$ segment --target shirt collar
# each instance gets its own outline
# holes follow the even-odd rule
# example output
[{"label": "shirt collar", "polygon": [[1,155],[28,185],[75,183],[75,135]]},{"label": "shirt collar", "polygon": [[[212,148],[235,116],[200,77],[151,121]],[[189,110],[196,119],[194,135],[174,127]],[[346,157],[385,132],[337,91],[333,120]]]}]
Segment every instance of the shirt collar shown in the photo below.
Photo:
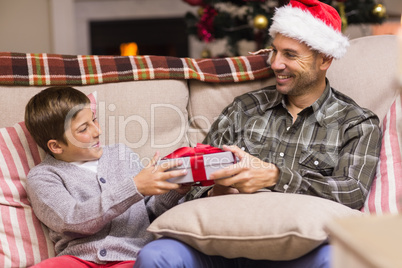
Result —
[{"label": "shirt collar", "polygon": [[[329,81],[326,78],[326,86],[322,95],[310,106],[305,108],[302,112],[307,110],[308,109],[312,109],[313,115],[314,116],[315,116],[317,122],[321,125],[325,124],[324,123],[323,121],[325,117],[325,113],[322,112],[324,107],[328,104],[329,100],[332,95],[332,93]],[[276,106],[281,104],[286,110],[286,98],[275,89],[275,87],[274,87],[276,94],[276,95],[273,99],[273,100],[267,103],[263,110],[266,110],[271,109]]]},{"label": "shirt collar", "polygon": [[332,95],[332,93],[329,81],[326,78],[326,85],[325,89],[323,93],[311,106],[313,110],[313,113],[317,121],[321,126],[324,124],[325,114],[323,111],[325,111],[325,107],[328,105]]}]

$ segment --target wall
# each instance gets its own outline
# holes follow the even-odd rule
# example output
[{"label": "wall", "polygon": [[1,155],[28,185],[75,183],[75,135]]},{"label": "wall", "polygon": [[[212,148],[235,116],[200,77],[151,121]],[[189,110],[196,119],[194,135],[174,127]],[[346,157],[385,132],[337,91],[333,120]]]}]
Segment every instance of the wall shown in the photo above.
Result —
[{"label": "wall", "polygon": [[52,27],[52,45],[53,43],[52,52],[60,54],[77,54],[76,44],[75,27],[76,27],[75,20],[75,0],[49,0],[49,7],[51,11],[51,15],[50,15]]},{"label": "wall", "polygon": [[0,51],[7,51],[39,53],[82,54],[89,54],[89,49],[88,24],[89,20],[95,20],[133,18],[156,17],[154,18],[183,16],[187,11],[196,9],[180,0],[0,0]]},{"label": "wall", "polygon": [[[89,54],[88,20],[95,19],[130,18],[182,16],[189,10],[195,11],[197,7],[192,7],[181,0],[0,0],[0,51],[5,51],[39,53],[84,54]],[[190,57],[199,57],[203,49],[207,47],[215,54],[224,50],[224,42],[220,41],[209,45],[198,42],[194,38],[190,38]],[[385,5],[393,21],[398,21],[402,11],[402,0],[381,0]],[[348,29],[348,34],[352,39],[372,33],[370,27],[358,27]],[[241,54],[247,53],[250,46]]]},{"label": "wall", "polygon": [[378,2],[382,2],[385,5],[387,9],[387,13],[392,17],[396,17],[400,18],[400,17],[402,13],[402,1],[400,0],[383,0]]},{"label": "wall", "polygon": [[48,52],[52,51],[51,31],[50,22],[50,15],[48,0],[0,0],[0,35],[1,39],[0,44],[0,51],[27,52],[37,53],[42,52]]}]

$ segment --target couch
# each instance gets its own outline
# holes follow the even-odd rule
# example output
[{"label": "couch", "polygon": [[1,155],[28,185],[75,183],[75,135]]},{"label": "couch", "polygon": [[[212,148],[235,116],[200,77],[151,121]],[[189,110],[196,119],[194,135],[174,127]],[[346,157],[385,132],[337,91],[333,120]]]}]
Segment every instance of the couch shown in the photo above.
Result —
[{"label": "couch", "polygon": [[[142,163],[146,165],[156,150],[165,155],[180,147],[193,146],[202,141],[212,123],[221,111],[236,95],[276,83],[266,62],[268,55],[253,55],[229,58],[207,59],[198,59],[152,56],[119,57],[114,56],[36,54],[0,52],[0,263],[0,267],[27,267],[44,259],[54,256],[53,246],[47,235],[47,228],[37,220],[30,206],[25,191],[26,175],[31,167],[39,163],[43,157],[43,151],[36,146],[23,124],[24,107],[30,97],[48,86],[73,86],[96,98],[98,118],[103,132],[101,143],[106,144],[125,143],[141,156]],[[402,132],[400,88],[396,78],[397,62],[397,43],[395,35],[370,36],[352,40],[348,52],[344,58],[333,63],[328,72],[328,77],[333,87],[355,99],[358,104],[372,110],[379,116],[384,134],[380,159],[375,180],[362,214],[377,214],[398,213],[401,208],[400,200],[401,184],[401,136]],[[162,234],[170,233],[157,231]]]}]

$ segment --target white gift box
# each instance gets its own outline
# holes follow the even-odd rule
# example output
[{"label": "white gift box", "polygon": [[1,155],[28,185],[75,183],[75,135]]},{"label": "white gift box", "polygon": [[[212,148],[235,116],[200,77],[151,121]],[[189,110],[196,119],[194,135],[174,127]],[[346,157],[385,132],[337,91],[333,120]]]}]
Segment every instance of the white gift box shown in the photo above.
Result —
[{"label": "white gift box", "polygon": [[[219,153],[205,154],[196,156],[175,158],[169,159],[160,160],[157,165],[163,165],[163,163],[174,161],[179,159],[182,161],[182,165],[176,167],[170,170],[184,169],[188,170],[187,174],[182,176],[172,178],[167,181],[175,183],[189,183],[200,182],[209,180],[210,174],[227,166],[229,166],[235,163],[234,155],[230,152],[221,152]],[[195,161],[195,166],[191,167],[191,158],[198,157],[203,159],[203,164],[199,164],[199,162],[193,160],[193,164]],[[193,177],[194,174],[206,174],[201,177]],[[202,171],[204,169],[205,173]]]}]

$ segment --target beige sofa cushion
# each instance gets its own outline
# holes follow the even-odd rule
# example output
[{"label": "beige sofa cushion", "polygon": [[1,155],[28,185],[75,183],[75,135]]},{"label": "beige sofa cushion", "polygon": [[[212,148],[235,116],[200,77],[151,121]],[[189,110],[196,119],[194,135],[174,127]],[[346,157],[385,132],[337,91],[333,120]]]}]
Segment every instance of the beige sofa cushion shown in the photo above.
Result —
[{"label": "beige sofa cushion", "polygon": [[31,97],[46,87],[40,87],[8,86],[0,85],[0,105],[1,109],[0,116],[0,127],[8,127],[12,126],[16,123],[20,122],[24,120],[24,114],[25,106]]},{"label": "beige sofa cushion", "polygon": [[97,89],[98,95],[98,103],[99,107],[98,111],[99,119],[104,131],[108,133],[105,140],[106,144],[124,143],[141,155],[144,165],[152,157],[156,150],[160,151],[162,156],[167,155],[179,147],[188,146],[187,138],[188,120],[187,108],[188,100],[188,90],[186,81],[180,80],[156,80],[151,83],[144,81],[140,81],[111,84],[103,84],[101,90]]},{"label": "beige sofa cushion", "polygon": [[381,36],[370,36],[354,39],[350,41],[350,46],[345,56],[339,60],[334,60],[327,73],[331,86],[354,99],[360,106],[370,109],[379,116],[381,122],[398,94],[400,89],[398,85],[396,77],[397,69],[397,43],[396,36],[392,35],[383,35]]},{"label": "beige sofa cushion", "polygon": [[191,146],[195,146],[196,142],[202,142],[212,124],[225,107],[232,102],[235,97],[247,92],[261,88],[270,85],[275,84],[274,78],[264,79],[265,80],[252,81],[245,83],[207,83],[196,80],[192,80],[189,82],[190,92],[189,110],[190,122],[189,137]]},{"label": "beige sofa cushion", "polygon": [[309,252],[327,240],[328,234],[325,228],[326,223],[338,217],[361,216],[362,213],[336,202],[313,196],[272,192],[262,192],[253,194],[236,194],[198,199],[181,204],[167,211],[155,220],[147,230],[158,236],[162,235],[180,240],[209,255],[219,255],[228,258],[244,257],[254,259],[283,260],[289,260],[297,258]]},{"label": "beige sofa cushion", "polygon": [[[150,83],[149,81],[139,81],[103,84],[88,86],[79,86],[75,87],[87,94],[93,91],[97,91],[98,109],[98,118],[102,130],[101,143],[106,144],[125,143],[135,152],[139,154],[145,165],[157,149],[163,156],[180,147],[188,146],[187,138],[188,120],[187,108],[188,100],[188,89],[186,80],[155,80]],[[0,102],[2,109],[0,127],[11,126],[18,122],[23,121],[25,105],[32,96],[45,87],[14,87],[0,86]]]}]

